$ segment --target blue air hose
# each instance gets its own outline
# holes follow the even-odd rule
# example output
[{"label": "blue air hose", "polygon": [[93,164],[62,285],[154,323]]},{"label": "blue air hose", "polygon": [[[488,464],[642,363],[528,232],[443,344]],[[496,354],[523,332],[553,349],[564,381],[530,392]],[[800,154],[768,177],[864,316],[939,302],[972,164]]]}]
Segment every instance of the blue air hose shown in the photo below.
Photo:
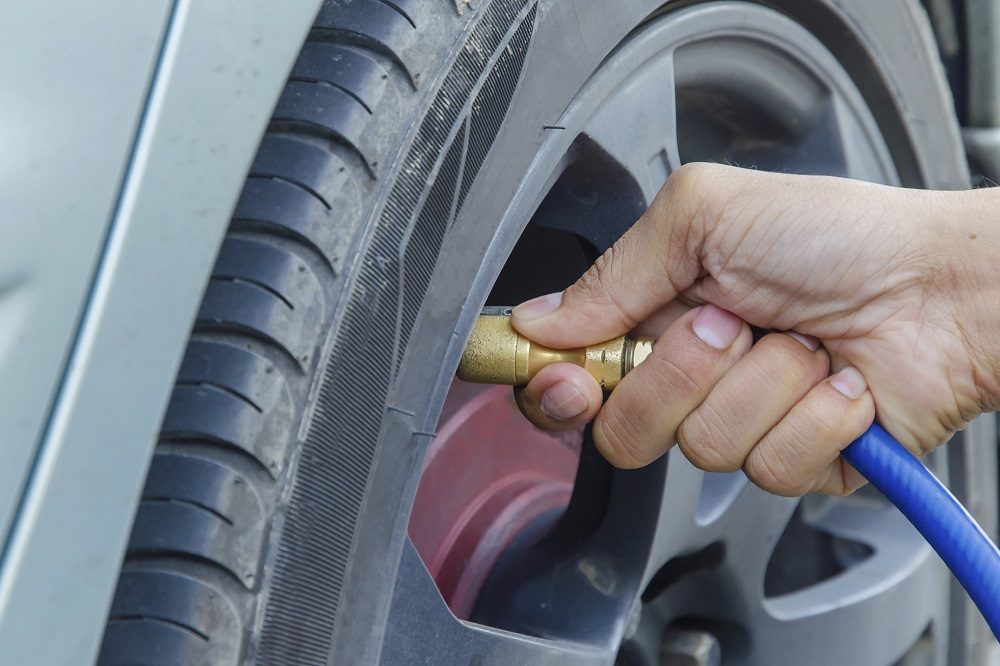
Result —
[{"label": "blue air hose", "polygon": [[950,569],[981,611],[995,636],[1000,640],[1000,551],[953,495],[919,461],[880,426],[874,423],[866,432],[843,451],[843,457],[892,502],[914,525]]}]

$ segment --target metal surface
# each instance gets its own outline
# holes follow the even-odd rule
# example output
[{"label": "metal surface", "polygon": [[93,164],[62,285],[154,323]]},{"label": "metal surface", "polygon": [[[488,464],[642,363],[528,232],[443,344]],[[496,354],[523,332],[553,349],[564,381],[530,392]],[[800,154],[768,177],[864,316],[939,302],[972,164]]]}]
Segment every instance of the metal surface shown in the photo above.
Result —
[{"label": "metal surface", "polygon": [[[404,612],[394,614],[392,623],[387,628],[379,663],[407,665],[422,664],[429,666],[448,664],[522,664],[534,666],[556,666],[570,664],[577,666],[597,666],[609,663],[607,652],[593,647],[562,641],[549,640],[503,631],[459,620],[450,612],[435,587],[412,543],[405,541],[393,596],[410,600]],[[412,639],[416,636],[422,637],[418,642]]]},{"label": "metal surface", "polygon": [[613,390],[624,376],[652,353],[653,339],[622,336],[584,348],[564,349],[552,349],[529,340],[513,329],[510,319],[511,308],[507,307],[485,308],[476,321],[458,366],[457,376],[467,382],[524,386],[543,368],[554,363],[571,363],[584,369],[607,391]]},{"label": "metal surface", "polygon": [[659,666],[721,666],[721,651],[718,640],[709,632],[703,631],[680,629],[669,629],[664,636],[661,652]]},{"label": "metal surface", "polygon": [[0,373],[0,421],[4,462],[0,467],[0,533],[6,534],[30,473],[79,322],[97,262],[101,254],[130,155],[171,5],[169,0],[130,1],[116,0],[98,3],[3,3],[0,10],[0,90],[4,101],[0,129]]},{"label": "metal surface", "polygon": [[973,128],[991,128],[1000,127],[1000,34],[1000,4],[992,0],[964,0],[965,8],[967,85],[968,91],[966,122]]},{"label": "metal surface", "polygon": [[[972,502],[966,500],[966,507],[976,518],[988,536],[996,542],[998,537],[998,506],[987,499],[998,494],[998,450],[1000,443],[998,439],[997,422],[995,418],[979,418],[970,423],[965,434],[979,448],[972,450],[968,447],[949,447],[947,451],[949,469],[953,471],[951,489],[957,496],[976,497]],[[958,663],[964,659],[967,663],[1000,666],[1000,643],[991,634],[982,615],[967,594],[957,586],[953,591],[955,601],[952,616],[952,622],[964,620],[964,638],[968,648],[965,654],[953,648],[949,663]]]},{"label": "metal surface", "polygon": [[981,182],[973,183],[978,186],[995,186],[1000,183],[1000,127],[992,128],[973,128],[963,128],[963,137],[970,164],[974,177],[980,178]]},{"label": "metal surface", "polygon": [[[8,544],[0,581],[0,664],[79,664],[91,661],[104,629],[105,615],[158,426],[219,243],[261,133],[318,6],[318,0],[285,3],[224,1],[206,3],[181,0],[174,9],[122,192],[53,413]],[[155,5],[126,3],[107,7],[106,33],[86,21],[73,25],[53,16],[51,25],[88,43],[87,49],[66,48],[66,58],[86,71],[74,82],[79,70],[72,66],[59,81],[79,84],[112,126],[108,131],[86,128],[88,155],[103,155],[105,138],[117,136],[114,125],[135,126],[108,102],[122,83],[115,74],[134,57],[115,51],[116,36],[123,36],[134,49],[149,42],[155,50],[159,25],[152,29],[137,17]],[[49,189],[36,199],[39,207],[90,200],[79,180],[108,167],[87,160],[63,158],[47,167],[70,170],[72,178],[50,170]],[[88,207],[56,213],[58,226],[45,232],[45,250],[66,242],[66,252],[86,252],[86,243],[73,247],[75,230],[106,214]],[[59,276],[76,261],[53,252],[52,263],[40,264],[49,276]],[[68,119],[51,140],[57,143],[83,130]],[[44,108],[88,108],[64,99]],[[27,43],[48,34],[41,28],[22,34]],[[30,332],[33,342],[47,336],[48,323]],[[65,316],[54,303],[45,312],[46,320]],[[61,3],[51,10],[71,22],[73,15]],[[110,63],[106,68],[87,54],[106,52]],[[81,15],[103,17],[105,12],[88,5]],[[69,280],[85,287],[91,283],[77,274]],[[38,153],[28,144],[16,159]],[[4,59],[9,64],[26,62],[21,54]],[[34,71],[42,86],[54,83]],[[25,219],[38,217],[28,208]]]},{"label": "metal surface", "polygon": [[579,458],[581,432],[547,433],[533,426],[520,414],[509,388],[466,384],[455,381],[450,391],[434,441],[427,454],[408,529],[410,538],[449,607],[458,618],[468,619],[483,583],[499,557],[515,537],[542,516],[556,516],[568,505]]},{"label": "metal surface", "polygon": [[963,136],[976,186],[1000,184],[1000,45],[1000,4],[992,0],[965,0],[965,62],[967,74],[966,114],[964,120],[968,126],[963,128]]}]

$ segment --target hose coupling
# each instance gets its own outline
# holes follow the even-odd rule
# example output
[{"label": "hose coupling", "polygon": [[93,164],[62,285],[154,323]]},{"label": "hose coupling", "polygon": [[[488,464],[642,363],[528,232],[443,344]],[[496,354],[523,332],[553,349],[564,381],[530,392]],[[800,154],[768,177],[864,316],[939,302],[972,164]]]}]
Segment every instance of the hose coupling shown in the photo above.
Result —
[{"label": "hose coupling", "polygon": [[648,357],[652,350],[654,340],[649,338],[622,336],[584,348],[566,349],[553,349],[528,340],[513,329],[510,319],[512,307],[486,307],[478,317],[458,367],[457,377],[467,382],[523,386],[544,367],[553,363],[566,362],[580,366],[593,376],[605,391],[611,391],[629,371]]}]

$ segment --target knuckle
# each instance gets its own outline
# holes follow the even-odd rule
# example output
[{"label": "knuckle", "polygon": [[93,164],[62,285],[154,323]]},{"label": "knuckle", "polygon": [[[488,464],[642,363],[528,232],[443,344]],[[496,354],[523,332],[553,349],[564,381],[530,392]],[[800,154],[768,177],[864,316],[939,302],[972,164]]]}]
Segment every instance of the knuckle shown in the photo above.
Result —
[{"label": "knuckle", "polygon": [[617,297],[618,286],[625,282],[626,258],[629,254],[630,234],[626,233],[601,255],[597,259],[590,267],[568,290],[576,297],[585,300],[594,300],[605,301],[617,310],[624,325],[631,329],[638,325],[639,317],[628,309]]},{"label": "knuckle", "polygon": [[706,374],[688,366],[670,357],[656,353],[655,345],[653,353],[643,364],[649,368],[642,373],[650,377],[650,388],[656,393],[656,397],[662,402],[667,401],[675,401],[680,397],[696,396],[702,392],[704,380],[702,379]]},{"label": "knuckle", "polygon": [[[688,163],[674,170],[652,204],[653,218],[658,220],[661,233],[665,231],[669,239],[668,254],[674,254],[674,265],[682,265],[684,258],[699,255],[706,232],[720,222],[722,204],[718,192],[720,184],[725,184],[726,179],[716,177],[720,165],[697,163]],[[668,279],[674,280],[673,274],[668,272]]]},{"label": "knuckle", "polygon": [[826,376],[828,362],[825,354],[817,354],[809,351],[802,344],[782,333],[772,333],[765,336],[757,343],[763,353],[761,363],[766,364],[768,368],[760,368],[773,375],[776,368],[781,372],[786,381],[802,384],[809,382],[813,385]]},{"label": "knuckle", "polygon": [[619,270],[620,258],[623,253],[624,247],[623,238],[619,238],[603,253],[597,258],[591,268],[587,273],[589,277],[587,285],[596,290],[606,288],[614,277],[614,274]]},{"label": "knuckle", "polygon": [[853,494],[854,490],[843,483],[836,484],[828,484],[822,488],[821,492],[827,495],[837,497],[846,497]]},{"label": "knuckle", "polygon": [[830,496],[841,497],[845,497],[850,495],[859,487],[849,480],[851,476],[846,467],[846,463],[842,458],[833,463],[826,471],[826,473],[819,476],[810,491]]},{"label": "knuckle", "polygon": [[[869,391],[861,400],[857,401],[849,407],[850,411],[848,417],[851,422],[851,426],[849,430],[851,437],[851,441],[860,435],[871,425],[875,418],[876,412],[874,398]],[[933,448],[920,447],[923,453],[929,453]]]},{"label": "knuckle", "polygon": [[685,419],[678,428],[677,441],[683,453],[693,465],[705,471],[718,472],[730,472],[739,469],[743,461],[732,454],[729,447],[721,443],[728,441],[727,433],[728,428],[713,409],[703,404]]},{"label": "knuckle", "polygon": [[595,423],[594,430],[594,438],[595,444],[607,460],[617,467],[628,468],[639,467],[647,462],[641,436],[635,424],[635,420],[624,414],[613,405],[608,404],[600,413]]},{"label": "knuckle", "polygon": [[840,430],[838,426],[839,422],[834,411],[831,411],[829,405],[815,403],[811,401],[803,401],[801,413],[790,423],[795,431],[803,438],[807,437],[819,442],[829,442],[838,438]]},{"label": "knuckle", "polygon": [[800,413],[793,418],[788,418],[781,426],[780,433],[774,440],[774,449],[782,452],[782,459],[789,459],[794,457],[806,464],[813,464],[815,457],[822,456],[824,451],[829,451],[839,439],[835,429],[810,418],[802,418]]},{"label": "knuckle", "polygon": [[606,255],[601,255],[576,282],[567,291],[573,292],[578,296],[585,298],[592,298],[601,290],[601,284],[600,273],[607,260]]},{"label": "knuckle", "polygon": [[744,466],[744,470],[748,477],[757,485],[767,491],[777,495],[792,496],[800,494],[801,482],[783,459],[772,451],[762,452],[759,447],[754,449],[748,457]]},{"label": "knuckle", "polygon": [[692,465],[704,471],[713,472],[720,472],[733,471],[718,451],[709,440],[693,438],[688,434],[682,434],[678,432],[678,444],[685,456]]},{"label": "knuckle", "polygon": [[698,195],[703,191],[705,180],[713,169],[713,165],[695,162],[683,164],[672,172],[668,178],[666,186],[671,195]]},{"label": "knuckle", "polygon": [[[701,216],[718,217],[719,185],[726,182],[727,178],[717,178],[723,166],[705,163],[687,163],[674,170],[669,177],[663,189],[663,206],[680,207],[688,218],[696,218]],[[655,203],[660,203],[659,196]]]}]

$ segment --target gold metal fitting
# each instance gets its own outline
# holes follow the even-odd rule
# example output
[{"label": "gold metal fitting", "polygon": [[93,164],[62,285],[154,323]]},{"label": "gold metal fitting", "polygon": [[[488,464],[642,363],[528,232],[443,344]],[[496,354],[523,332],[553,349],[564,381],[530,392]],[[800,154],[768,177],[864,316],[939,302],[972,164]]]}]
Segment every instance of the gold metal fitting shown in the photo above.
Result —
[{"label": "gold metal fitting", "polygon": [[515,331],[510,323],[511,308],[485,308],[477,319],[456,373],[461,380],[469,382],[523,386],[545,366],[558,362],[568,362],[582,367],[594,377],[604,390],[611,391],[629,371],[648,357],[652,350],[653,340],[649,338],[634,338],[623,336],[584,348],[557,350],[532,342]]}]

